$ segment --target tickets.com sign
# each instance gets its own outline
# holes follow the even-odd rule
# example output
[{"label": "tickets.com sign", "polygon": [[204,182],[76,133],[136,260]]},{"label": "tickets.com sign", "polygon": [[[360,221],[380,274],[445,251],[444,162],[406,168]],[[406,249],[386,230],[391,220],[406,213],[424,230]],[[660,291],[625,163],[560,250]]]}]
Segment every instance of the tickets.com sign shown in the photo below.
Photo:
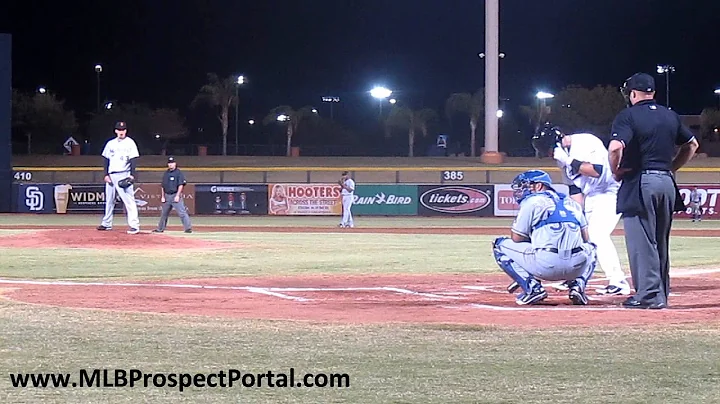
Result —
[{"label": "tickets.com sign", "polygon": [[492,185],[436,186],[427,186],[423,185],[418,187],[418,214],[421,216],[492,216],[492,211],[491,207],[493,198],[493,189]]},{"label": "tickets.com sign", "polygon": [[700,196],[700,207],[703,218],[718,218],[718,211],[720,210],[720,206],[718,206],[718,196],[720,193],[720,185],[678,185],[679,190],[686,208],[685,212],[677,213],[674,216],[678,218],[691,218],[692,206],[690,200],[691,191],[696,188],[698,193]]}]

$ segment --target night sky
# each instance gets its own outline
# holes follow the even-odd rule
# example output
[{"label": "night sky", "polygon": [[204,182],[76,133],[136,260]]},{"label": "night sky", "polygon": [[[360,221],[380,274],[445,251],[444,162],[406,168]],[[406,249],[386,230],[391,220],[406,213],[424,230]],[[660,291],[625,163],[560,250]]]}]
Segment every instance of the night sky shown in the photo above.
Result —
[{"label": "night sky", "polygon": [[[210,71],[223,75],[243,73],[250,81],[242,93],[244,114],[257,119],[275,105],[316,105],[322,112],[321,95],[339,95],[343,101],[336,112],[344,118],[374,106],[367,92],[374,84],[383,84],[397,92],[393,95],[408,105],[441,108],[451,92],[473,91],[483,85],[484,63],[476,54],[484,51],[484,2],[476,0],[270,0],[254,1],[208,0],[54,1],[12,0],[0,30],[12,33],[14,42],[13,81],[15,88],[30,90],[44,84],[81,113],[94,107],[96,82],[94,64],[102,63],[102,98],[142,102],[185,110]],[[671,63],[678,71],[671,76],[671,104],[678,113],[699,113],[704,106],[718,105],[713,89],[720,85],[720,0],[613,0],[591,1],[569,0],[500,0],[500,51],[508,54],[500,63],[500,93],[514,104],[528,104],[537,90],[558,91],[565,85],[620,84],[635,71],[654,73],[657,63]],[[664,102],[664,79],[657,76],[658,98]]]}]

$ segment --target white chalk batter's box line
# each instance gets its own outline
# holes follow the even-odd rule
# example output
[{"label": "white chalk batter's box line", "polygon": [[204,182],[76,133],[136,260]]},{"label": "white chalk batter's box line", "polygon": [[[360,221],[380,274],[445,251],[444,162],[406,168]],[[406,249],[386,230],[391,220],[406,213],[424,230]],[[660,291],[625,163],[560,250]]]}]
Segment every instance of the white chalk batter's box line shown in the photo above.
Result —
[{"label": "white chalk batter's box line", "polygon": [[[211,290],[234,290],[265,295],[297,302],[309,302],[314,300],[304,297],[291,295],[288,293],[319,292],[383,292],[414,296],[418,296],[421,300],[440,301],[457,301],[458,305],[438,306],[447,309],[483,309],[503,311],[546,310],[586,310],[593,311],[626,310],[620,307],[607,306],[603,307],[584,307],[580,306],[570,307],[539,306],[527,307],[511,307],[472,303],[463,303],[457,300],[464,299],[468,295],[480,295],[486,293],[499,293],[508,295],[509,300],[513,298],[502,285],[495,284],[459,286],[463,291],[451,290],[430,292],[421,292],[402,288],[386,286],[372,287],[346,287],[324,288],[302,287],[265,287],[243,286],[226,286],[162,283],[82,282],[68,281],[48,281],[26,280],[0,279],[0,284],[21,285],[74,286],[158,288],[192,289]],[[689,276],[720,272],[720,269],[697,270],[685,271],[675,276]],[[589,282],[599,282],[606,281],[606,278],[594,278]],[[601,296],[587,296],[592,300],[603,301]],[[687,310],[703,310],[701,309],[683,309]]]}]

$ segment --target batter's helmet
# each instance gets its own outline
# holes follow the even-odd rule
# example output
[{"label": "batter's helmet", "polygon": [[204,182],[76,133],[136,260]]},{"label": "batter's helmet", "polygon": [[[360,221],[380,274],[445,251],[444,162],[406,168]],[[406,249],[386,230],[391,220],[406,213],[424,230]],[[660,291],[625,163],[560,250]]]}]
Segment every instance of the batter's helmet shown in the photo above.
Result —
[{"label": "batter's helmet", "polygon": [[533,137],[531,143],[536,152],[537,157],[541,158],[549,156],[557,143],[561,143],[562,139],[565,135],[565,134],[560,128],[549,123],[546,123],[538,128]]},{"label": "batter's helmet", "polygon": [[551,177],[545,171],[539,170],[529,170],[515,177],[511,185],[514,197],[518,204],[534,192],[530,188],[531,184],[540,183],[554,191]]}]

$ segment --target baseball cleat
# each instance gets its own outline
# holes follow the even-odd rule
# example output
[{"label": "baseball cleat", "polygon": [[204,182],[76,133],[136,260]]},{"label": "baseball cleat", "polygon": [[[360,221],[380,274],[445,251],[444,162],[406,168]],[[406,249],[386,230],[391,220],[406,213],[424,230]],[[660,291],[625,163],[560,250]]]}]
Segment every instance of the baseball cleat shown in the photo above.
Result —
[{"label": "baseball cleat", "polygon": [[603,295],[613,296],[622,295],[630,295],[631,292],[629,284],[627,282],[623,282],[618,285],[614,285],[612,284],[605,287],[596,289],[596,292]]},{"label": "baseball cleat", "polygon": [[548,293],[542,288],[537,288],[528,293],[522,293],[516,297],[516,303],[519,305],[532,305],[537,303],[543,300],[548,297]]},{"label": "baseball cleat", "polygon": [[552,286],[555,290],[562,291],[568,291],[570,288],[570,281],[564,281],[564,282],[552,284],[549,286]]},{"label": "baseball cleat", "polygon": [[507,288],[508,293],[512,294],[513,293],[521,286],[516,282],[512,282]]},{"label": "baseball cleat", "polygon": [[108,231],[112,230],[112,227],[109,227],[101,225],[97,227],[97,230],[102,231]]},{"label": "baseball cleat", "polygon": [[163,233],[164,231],[159,229],[156,229],[152,230],[152,233]]},{"label": "baseball cleat", "polygon": [[193,232],[192,229],[188,229],[183,232],[185,233],[191,233]]},{"label": "baseball cleat", "polygon": [[578,285],[573,285],[569,291],[569,297],[573,304],[574,305],[588,305],[588,298]]},{"label": "baseball cleat", "polygon": [[128,233],[126,234],[137,234],[141,231],[138,230],[140,229],[132,228],[126,232]]}]

